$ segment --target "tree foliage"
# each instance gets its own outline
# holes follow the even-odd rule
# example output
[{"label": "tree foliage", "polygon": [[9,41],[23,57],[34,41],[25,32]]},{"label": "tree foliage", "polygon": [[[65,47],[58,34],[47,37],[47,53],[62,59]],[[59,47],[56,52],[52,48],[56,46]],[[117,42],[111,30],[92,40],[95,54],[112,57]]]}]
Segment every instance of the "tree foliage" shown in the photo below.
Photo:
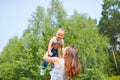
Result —
[{"label": "tree foliage", "polygon": [[[112,46],[111,50],[113,47],[114,53],[118,54],[115,52],[117,52],[116,50],[117,38],[119,38],[120,36],[120,0],[103,0],[102,11],[102,15],[101,19],[99,23],[99,32],[103,34],[108,37],[109,37],[110,41],[110,45],[112,45]],[[119,62],[120,55],[115,55],[116,59],[117,65],[115,65],[115,61],[114,60],[113,55],[109,55],[109,59],[110,63],[109,64],[109,68],[108,72],[109,76],[116,75],[120,75],[120,67],[116,68],[118,64],[119,67],[120,63],[120,60]]]},{"label": "tree foliage", "polygon": [[85,80],[102,80],[108,75],[106,75],[108,67],[107,68],[105,64],[109,63],[108,62],[108,54],[107,56],[108,50],[107,51],[108,42],[109,40],[104,36],[100,34],[99,35],[97,24],[96,26],[96,21],[84,15],[79,14],[76,10],[71,16],[67,17],[67,14],[63,8],[62,3],[58,0],[52,0],[49,8],[48,8],[46,12],[45,9],[40,6],[37,7],[36,12],[33,13],[31,19],[29,19],[30,23],[21,38],[15,37],[11,39],[3,50],[0,56],[0,79],[3,80],[40,80],[38,79],[44,80],[48,80],[50,79],[49,70],[50,72],[50,68],[49,64],[46,70],[45,76],[40,76],[39,71],[40,73],[40,67],[42,62],[43,62],[42,58],[47,49],[48,43],[51,37],[56,35],[55,34],[56,30],[60,27],[63,27],[65,30],[65,36],[64,40],[65,42],[65,46],[67,46],[71,44],[75,45],[78,49],[79,51],[79,56],[81,64],[81,68],[82,70],[79,75],[74,79],[76,80],[80,80],[78,79]]},{"label": "tree foliage", "polygon": [[111,40],[112,42],[113,37],[116,33],[120,33],[120,1],[118,0],[105,0],[103,1],[102,10],[103,8],[102,12],[102,16],[100,22],[99,21],[100,32],[108,36]]}]

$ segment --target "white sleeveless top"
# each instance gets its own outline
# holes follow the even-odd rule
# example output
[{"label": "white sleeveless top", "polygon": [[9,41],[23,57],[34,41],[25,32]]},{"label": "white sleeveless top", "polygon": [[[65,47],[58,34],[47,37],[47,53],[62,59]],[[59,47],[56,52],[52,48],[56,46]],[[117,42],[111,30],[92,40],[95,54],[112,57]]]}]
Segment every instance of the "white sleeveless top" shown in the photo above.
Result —
[{"label": "white sleeveless top", "polygon": [[64,59],[61,59],[61,63],[59,67],[57,68],[53,67],[55,68],[50,72],[51,78],[50,80],[67,80],[66,71],[65,73],[65,68]]}]

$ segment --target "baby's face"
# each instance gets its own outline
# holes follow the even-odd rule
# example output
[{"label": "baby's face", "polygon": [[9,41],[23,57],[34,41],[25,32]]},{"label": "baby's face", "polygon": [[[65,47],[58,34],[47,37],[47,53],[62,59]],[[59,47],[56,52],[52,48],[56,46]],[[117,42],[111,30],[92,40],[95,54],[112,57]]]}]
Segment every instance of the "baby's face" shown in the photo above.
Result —
[{"label": "baby's face", "polygon": [[56,34],[57,40],[59,41],[64,38],[64,31],[62,30],[58,30]]}]

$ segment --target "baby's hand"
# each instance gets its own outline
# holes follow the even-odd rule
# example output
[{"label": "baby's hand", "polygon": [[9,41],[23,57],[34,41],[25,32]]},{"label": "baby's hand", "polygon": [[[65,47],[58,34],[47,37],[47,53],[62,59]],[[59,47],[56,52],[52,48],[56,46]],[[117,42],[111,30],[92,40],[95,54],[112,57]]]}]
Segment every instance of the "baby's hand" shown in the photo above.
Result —
[{"label": "baby's hand", "polygon": [[47,55],[52,56],[53,55],[52,52],[48,52],[50,53]]}]

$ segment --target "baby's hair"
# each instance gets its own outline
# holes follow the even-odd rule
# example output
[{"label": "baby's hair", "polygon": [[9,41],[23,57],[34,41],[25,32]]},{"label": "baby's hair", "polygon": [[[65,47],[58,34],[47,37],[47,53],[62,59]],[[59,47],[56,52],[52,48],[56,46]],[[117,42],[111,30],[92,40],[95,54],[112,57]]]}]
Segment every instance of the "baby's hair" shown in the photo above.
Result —
[{"label": "baby's hair", "polygon": [[66,31],[64,29],[64,28],[59,28],[58,30]]}]

